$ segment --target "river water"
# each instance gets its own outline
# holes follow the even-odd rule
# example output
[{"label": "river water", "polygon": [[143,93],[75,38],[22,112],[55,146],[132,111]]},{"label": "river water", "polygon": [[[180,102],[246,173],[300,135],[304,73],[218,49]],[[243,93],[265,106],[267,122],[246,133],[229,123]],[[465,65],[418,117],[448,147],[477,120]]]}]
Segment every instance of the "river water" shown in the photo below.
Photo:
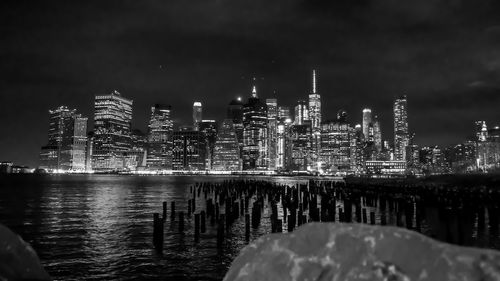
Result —
[{"label": "river water", "polygon": [[[164,247],[161,254],[152,247],[153,213],[162,211],[162,201],[175,201],[177,210],[186,210],[191,186],[196,182],[221,182],[232,177],[196,176],[147,176],[89,175],[55,175],[47,176],[25,175],[11,175],[0,177],[0,223],[9,227],[33,246],[49,274],[56,280],[131,280],[136,279],[159,280],[221,280],[234,258],[245,245],[244,222],[241,218],[234,223],[222,249],[216,247],[217,226],[207,225],[207,232],[201,235],[200,242],[195,243],[193,236],[193,217],[186,217],[185,230],[181,235],[177,230],[176,223],[168,220],[165,225]],[[466,245],[500,249],[500,240],[498,232],[489,230],[499,228],[488,222],[488,214],[485,208],[486,216],[485,228],[478,230],[476,221],[468,224]],[[439,235],[443,226],[461,223],[458,217],[452,220],[436,215],[430,209],[422,220],[420,232],[444,241],[455,242],[449,235]],[[271,231],[269,208],[265,208],[261,225],[258,229],[252,229],[251,240]],[[292,185],[303,179],[272,176],[271,181]],[[387,224],[395,224],[394,220],[389,219]],[[375,207],[376,216],[379,222],[379,215]]]}]

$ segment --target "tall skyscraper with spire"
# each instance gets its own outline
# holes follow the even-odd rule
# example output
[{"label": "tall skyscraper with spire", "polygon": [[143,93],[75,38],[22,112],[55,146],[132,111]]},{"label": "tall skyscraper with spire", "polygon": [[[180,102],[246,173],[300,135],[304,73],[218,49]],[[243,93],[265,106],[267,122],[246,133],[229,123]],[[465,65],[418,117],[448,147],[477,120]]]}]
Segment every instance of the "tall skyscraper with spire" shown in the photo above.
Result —
[{"label": "tall skyscraper with spire", "polygon": [[311,126],[312,140],[311,138],[312,150],[311,159],[314,166],[311,168],[319,168],[319,158],[321,142],[320,140],[321,136],[321,118],[322,120],[321,111],[321,98],[317,91],[316,71],[313,69],[312,78],[312,91],[309,95],[309,118],[311,122]]},{"label": "tall skyscraper with spire", "polygon": [[409,134],[407,115],[407,99],[406,95],[400,97],[395,100],[393,110],[394,108],[394,156],[395,160],[406,161],[406,148],[409,144],[410,135]]},{"label": "tall skyscraper with spire", "polygon": [[313,70],[312,83],[312,91],[309,95],[309,119],[311,120],[311,124],[313,132],[316,131],[314,130],[319,131],[321,126],[321,118],[322,120],[321,111],[321,98],[319,94],[317,92],[316,85],[316,72],[317,71]]},{"label": "tall skyscraper with spire", "polygon": [[252,88],[251,97],[249,97],[248,101],[243,107],[243,124],[244,128],[243,133],[243,170],[264,170],[268,168],[268,162],[267,134],[268,132],[267,127],[268,123],[267,112],[267,105],[258,98],[255,83]]}]

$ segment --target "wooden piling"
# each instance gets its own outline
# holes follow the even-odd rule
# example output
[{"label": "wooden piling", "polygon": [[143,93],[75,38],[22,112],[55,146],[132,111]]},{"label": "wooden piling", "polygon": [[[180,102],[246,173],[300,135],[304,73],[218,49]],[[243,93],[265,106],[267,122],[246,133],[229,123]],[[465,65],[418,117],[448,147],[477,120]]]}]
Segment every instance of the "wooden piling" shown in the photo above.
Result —
[{"label": "wooden piling", "polygon": [[153,243],[154,247],[158,250],[161,250],[163,247],[163,239],[164,235],[163,220],[160,220],[159,215],[159,213],[154,213],[153,218]]},{"label": "wooden piling", "polygon": [[163,221],[166,221],[167,211],[167,202],[165,201],[164,200],[162,204],[163,206],[163,215],[162,217]]},{"label": "wooden piling", "polygon": [[200,214],[195,214],[195,229],[194,234],[195,242],[199,242],[200,234]]},{"label": "wooden piling", "polygon": [[249,242],[250,238],[250,216],[247,212],[247,214],[245,214],[245,241],[248,242]]},{"label": "wooden piling", "polygon": [[184,214],[181,210],[181,212],[179,212],[179,218],[178,227],[180,233],[181,231],[181,234],[184,230]]},{"label": "wooden piling", "polygon": [[205,233],[206,231],[206,215],[205,211],[201,211],[200,216],[201,214],[201,233]]},{"label": "wooden piling", "polygon": [[174,221],[175,219],[175,201],[172,201],[171,204],[171,212],[170,217],[171,215],[171,220]]}]

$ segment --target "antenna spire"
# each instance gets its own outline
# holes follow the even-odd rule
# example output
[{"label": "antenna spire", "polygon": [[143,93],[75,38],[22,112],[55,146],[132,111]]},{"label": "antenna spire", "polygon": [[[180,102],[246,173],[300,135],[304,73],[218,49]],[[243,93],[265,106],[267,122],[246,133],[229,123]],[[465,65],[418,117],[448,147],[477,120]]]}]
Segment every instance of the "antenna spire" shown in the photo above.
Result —
[{"label": "antenna spire", "polygon": [[256,78],[254,77],[253,79],[254,83],[252,87],[252,97],[257,98],[257,93],[255,83]]},{"label": "antenna spire", "polygon": [[314,68],[313,71],[313,94],[316,94],[316,72]]}]

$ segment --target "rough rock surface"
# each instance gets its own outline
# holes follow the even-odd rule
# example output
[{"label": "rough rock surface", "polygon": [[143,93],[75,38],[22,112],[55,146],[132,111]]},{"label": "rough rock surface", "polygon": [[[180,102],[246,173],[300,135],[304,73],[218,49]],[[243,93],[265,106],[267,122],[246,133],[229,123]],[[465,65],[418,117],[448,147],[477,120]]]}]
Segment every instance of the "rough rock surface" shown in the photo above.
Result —
[{"label": "rough rock surface", "polygon": [[0,280],[51,280],[51,278],[43,268],[36,253],[29,244],[25,242],[22,238],[14,233],[6,227],[0,224]]},{"label": "rough rock surface", "polygon": [[288,234],[272,234],[264,236],[248,245],[233,262],[224,280],[297,280],[385,280],[389,281],[404,280],[434,280],[438,281],[453,280],[500,280],[500,252],[480,249],[455,246],[439,242],[415,232],[395,227],[372,226],[359,224],[319,223],[309,223]]}]

